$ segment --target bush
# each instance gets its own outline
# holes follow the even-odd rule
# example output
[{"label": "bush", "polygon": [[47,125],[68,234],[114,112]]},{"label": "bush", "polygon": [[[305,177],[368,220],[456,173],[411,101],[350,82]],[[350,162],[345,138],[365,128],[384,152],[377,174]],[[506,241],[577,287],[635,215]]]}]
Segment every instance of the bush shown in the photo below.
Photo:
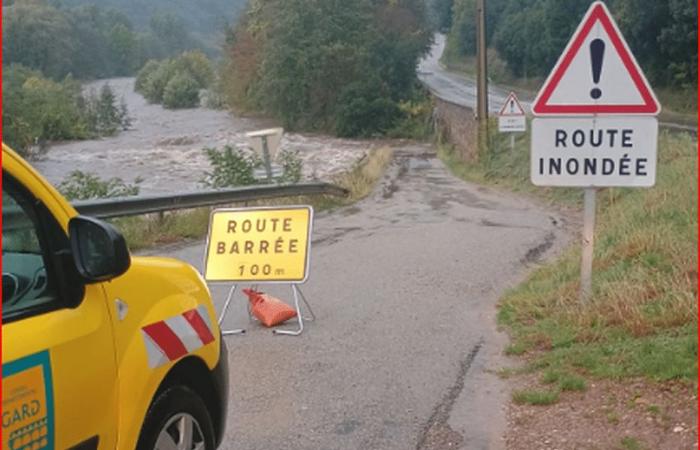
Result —
[{"label": "bush", "polygon": [[108,180],[103,180],[93,174],[77,170],[70,173],[66,179],[59,184],[58,189],[68,200],[84,200],[98,198],[125,197],[138,195],[140,190],[138,184],[141,180],[137,179],[135,184],[128,184],[119,178],[112,178]]},{"label": "bush", "polygon": [[253,155],[249,155],[227,144],[221,151],[215,148],[204,148],[213,169],[213,172],[207,172],[202,182],[206,187],[219,188],[231,187],[255,184],[254,169],[260,166],[260,161]]},{"label": "bush", "polygon": [[195,79],[186,73],[179,73],[170,80],[165,88],[163,96],[163,106],[170,109],[183,108],[190,108],[199,106],[199,86]]},{"label": "bush", "polygon": [[41,73],[15,65],[3,68],[3,140],[22,154],[28,155],[48,141],[70,139],[84,139],[91,136],[82,114],[82,101],[79,84],[68,77],[60,83],[43,77]]},{"label": "bush", "polygon": [[155,60],[148,60],[138,73],[135,82],[134,90],[143,94],[148,84],[149,77],[160,67],[160,63]]},{"label": "bush", "polygon": [[280,152],[277,158],[281,165],[283,170],[282,176],[277,179],[278,183],[289,184],[298,183],[302,177],[302,170],[303,162],[296,151],[285,151]]},{"label": "bush", "polygon": [[358,81],[347,86],[340,95],[336,116],[336,133],[342,137],[355,137],[370,136],[376,134],[382,134],[393,126],[402,115],[398,105],[387,96],[381,93],[381,86],[378,81],[370,82]]},{"label": "bush", "polygon": [[116,97],[110,85],[107,83],[102,86],[98,97],[93,90],[84,99],[84,115],[88,128],[93,134],[101,136],[109,136],[114,134],[120,129],[125,130],[130,127],[131,122],[124,98],[117,106]]},{"label": "bush", "polygon": [[175,58],[159,61],[149,60],[138,73],[134,89],[141,94],[151,103],[162,104],[167,108],[177,108],[194,107],[199,105],[199,92],[207,88],[213,83],[214,75],[210,62],[202,52],[196,51],[188,51]]}]

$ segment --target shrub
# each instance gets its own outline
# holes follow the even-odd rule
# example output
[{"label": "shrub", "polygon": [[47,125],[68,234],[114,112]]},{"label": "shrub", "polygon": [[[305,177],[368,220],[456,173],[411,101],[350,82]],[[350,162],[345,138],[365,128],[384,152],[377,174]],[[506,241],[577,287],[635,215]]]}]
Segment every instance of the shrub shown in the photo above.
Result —
[{"label": "shrub", "polygon": [[214,188],[220,188],[231,187],[255,184],[254,169],[260,165],[260,161],[253,155],[249,155],[227,144],[221,151],[215,148],[204,148],[213,169],[213,172],[207,172],[202,182],[206,186]]},{"label": "shrub", "polygon": [[98,198],[123,197],[138,195],[140,190],[138,184],[141,180],[137,179],[135,184],[128,184],[119,178],[112,178],[108,180],[103,180],[93,174],[77,170],[70,173],[58,186],[59,191],[69,200],[84,200]]},{"label": "shrub", "polygon": [[199,86],[196,80],[187,73],[177,73],[168,83],[165,88],[163,96],[163,103],[164,107],[172,109],[181,108],[190,108],[199,106]]},{"label": "shrub", "polygon": [[134,90],[143,94],[148,84],[149,77],[160,67],[160,63],[155,60],[148,60],[138,73],[135,81]]},{"label": "shrub", "polygon": [[285,150],[280,153],[277,158],[281,165],[283,170],[282,174],[277,181],[283,184],[289,184],[298,183],[302,177],[302,170],[303,162],[299,156],[298,152]]},{"label": "shrub", "polygon": [[19,152],[27,155],[48,141],[70,139],[83,139],[91,136],[83,115],[82,108],[83,104],[79,85],[68,76],[62,83],[45,78],[38,72],[19,66],[3,67],[3,140]]},{"label": "shrub", "polygon": [[93,90],[84,97],[83,102],[84,117],[89,131],[95,135],[104,136],[114,135],[119,129],[126,130],[132,125],[124,99],[117,105],[116,97],[110,85],[107,83],[101,87],[99,97]]},{"label": "shrub", "polygon": [[343,90],[340,96],[336,116],[336,133],[342,137],[354,137],[369,136],[382,133],[391,128],[401,116],[401,112],[397,104],[388,97],[382,94],[381,84],[377,81],[371,82],[363,82],[359,81],[351,84]]},{"label": "shrub", "polygon": [[163,104],[167,108],[175,108],[194,107],[199,105],[199,92],[213,84],[214,74],[211,64],[205,55],[199,51],[187,51],[177,57],[160,61],[149,60],[138,73],[134,89],[145,97],[151,103]]}]

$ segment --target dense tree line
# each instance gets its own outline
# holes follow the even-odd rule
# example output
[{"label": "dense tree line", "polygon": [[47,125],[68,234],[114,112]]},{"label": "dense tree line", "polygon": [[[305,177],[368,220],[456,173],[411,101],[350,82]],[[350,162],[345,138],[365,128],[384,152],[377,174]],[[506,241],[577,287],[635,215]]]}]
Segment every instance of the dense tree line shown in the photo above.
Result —
[{"label": "dense tree line", "polygon": [[[119,10],[125,14],[138,32],[150,32],[152,28],[151,17],[164,17],[166,12],[172,17],[179,17],[180,27],[189,31],[190,35],[196,39],[198,47],[211,57],[220,55],[222,42],[227,25],[234,22],[246,5],[248,0],[83,0],[49,0],[52,4],[67,8],[72,8],[92,4],[97,4],[104,8]],[[160,56],[160,57],[171,56],[176,53]]]},{"label": "dense tree line", "polygon": [[416,63],[429,47],[431,35],[423,0],[252,0],[246,13],[227,38],[228,63],[222,76],[229,101],[236,108],[260,110],[282,120],[287,127],[335,131],[345,137],[385,132],[401,117],[400,103],[409,99],[416,93]]},{"label": "dense tree line", "polygon": [[[683,87],[694,86],[697,75],[697,3],[693,0],[610,0],[606,2],[651,82],[660,86]],[[487,28],[489,47],[496,49],[513,75],[519,77],[542,77],[548,74],[592,0],[487,0]],[[449,50],[459,56],[473,55],[475,51],[476,0],[433,0],[434,16],[450,17],[451,25],[448,38]]]},{"label": "dense tree line", "polygon": [[85,5],[68,8],[55,6],[45,0],[25,0],[3,7],[3,64],[19,64],[41,72],[49,77],[59,81],[69,74],[78,79],[87,79],[131,75],[149,59],[170,57],[185,50],[200,47],[199,43],[190,34],[181,19],[169,13],[155,15],[150,18],[149,27],[145,32],[136,31],[125,14],[114,9],[90,5]]}]

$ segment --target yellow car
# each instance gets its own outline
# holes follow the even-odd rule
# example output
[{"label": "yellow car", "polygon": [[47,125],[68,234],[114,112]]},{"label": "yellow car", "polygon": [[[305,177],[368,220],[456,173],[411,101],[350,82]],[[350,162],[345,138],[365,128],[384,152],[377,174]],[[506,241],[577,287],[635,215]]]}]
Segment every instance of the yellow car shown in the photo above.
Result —
[{"label": "yellow car", "polygon": [[71,205],[23,159],[3,144],[2,166],[2,448],[11,450],[64,449],[215,449],[221,441],[226,421],[228,390],[227,351],[219,329],[208,288],[197,271],[185,263],[173,259],[131,256],[123,237],[108,223],[79,215]]}]

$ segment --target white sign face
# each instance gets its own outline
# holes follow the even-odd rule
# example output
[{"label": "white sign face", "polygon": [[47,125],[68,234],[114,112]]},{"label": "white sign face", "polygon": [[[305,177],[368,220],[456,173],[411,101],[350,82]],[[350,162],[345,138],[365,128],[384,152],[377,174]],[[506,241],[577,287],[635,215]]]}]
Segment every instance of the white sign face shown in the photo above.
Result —
[{"label": "white sign face", "polygon": [[525,132],[527,129],[526,119],[525,116],[499,116],[498,120],[499,124],[499,132],[506,133],[521,132]]},{"label": "white sign face", "polygon": [[658,129],[658,123],[655,117],[609,117],[558,117],[534,119],[532,125],[531,158],[531,179],[534,184],[540,186],[596,187],[650,187],[655,184]]},{"label": "white sign face", "polygon": [[525,132],[527,128],[525,115],[525,111],[521,105],[515,93],[511,91],[498,114],[499,120],[499,132],[505,132],[509,133],[518,132]]},{"label": "white sign face", "polygon": [[283,128],[272,128],[253,132],[245,133],[249,140],[249,144],[258,155],[263,155],[263,139],[267,140],[268,153],[271,160],[274,160],[281,142],[282,136],[284,132]]},{"label": "white sign face", "polygon": [[605,4],[594,1],[538,95],[533,105],[533,114],[538,115],[582,115],[605,114],[636,115],[658,115],[660,108],[659,103]]}]

